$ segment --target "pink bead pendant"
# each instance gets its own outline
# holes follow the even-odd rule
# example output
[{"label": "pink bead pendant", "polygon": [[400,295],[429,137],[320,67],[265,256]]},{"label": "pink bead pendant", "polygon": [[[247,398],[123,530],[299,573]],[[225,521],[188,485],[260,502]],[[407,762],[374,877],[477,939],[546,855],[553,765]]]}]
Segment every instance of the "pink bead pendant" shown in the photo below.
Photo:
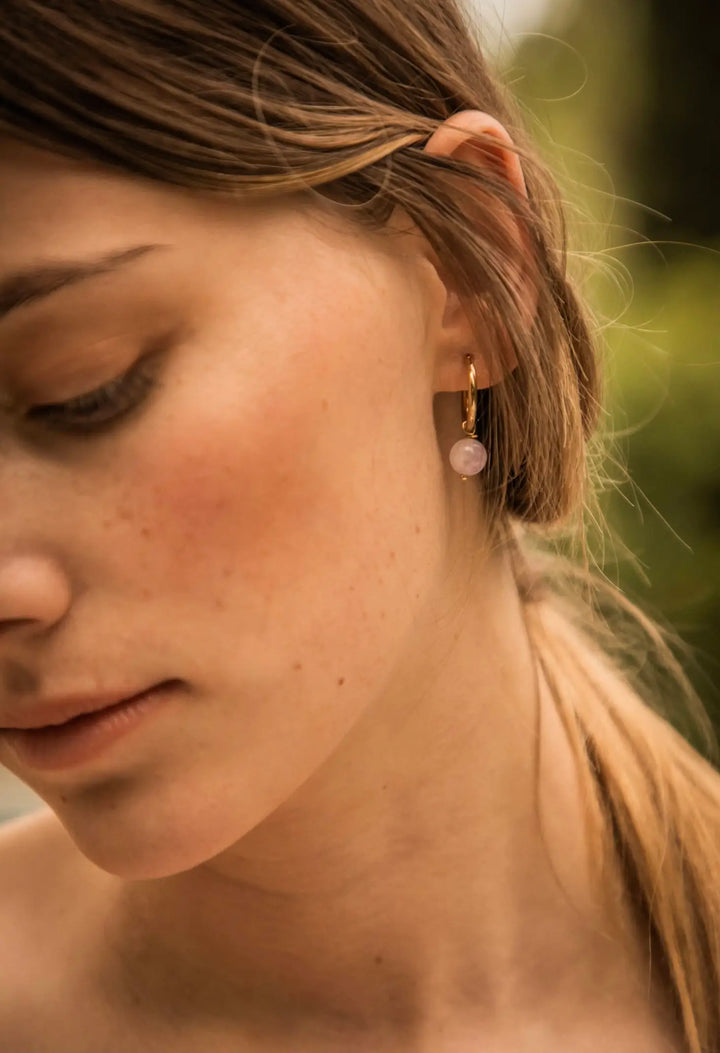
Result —
[{"label": "pink bead pendant", "polygon": [[449,458],[452,468],[464,478],[477,474],[485,467],[488,457],[487,451],[484,445],[472,437],[459,439],[452,447],[449,454]]}]

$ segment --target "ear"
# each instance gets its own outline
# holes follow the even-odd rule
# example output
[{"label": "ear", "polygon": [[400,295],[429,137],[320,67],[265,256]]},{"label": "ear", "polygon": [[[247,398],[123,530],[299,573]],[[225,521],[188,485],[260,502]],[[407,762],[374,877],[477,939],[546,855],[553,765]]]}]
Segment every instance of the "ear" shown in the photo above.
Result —
[{"label": "ear", "polygon": [[[527,189],[519,157],[512,149],[513,143],[508,131],[498,120],[479,110],[468,110],[452,115],[433,133],[423,149],[430,154],[455,158],[470,164],[492,166],[503,175],[518,193],[527,197]],[[475,351],[475,364],[478,388],[489,387],[498,382],[518,364],[511,347],[504,349],[504,362],[500,362],[500,355],[483,355],[458,296],[453,288],[446,283],[448,294],[437,363],[436,391],[463,391],[467,386],[467,373],[462,352]],[[508,263],[514,285],[522,290],[523,321],[529,326],[534,318],[537,305],[537,286],[527,273],[528,243],[526,233],[506,205],[497,201],[498,215],[516,249]],[[445,280],[441,263],[434,259],[439,274]],[[468,215],[468,223],[474,220]]]}]

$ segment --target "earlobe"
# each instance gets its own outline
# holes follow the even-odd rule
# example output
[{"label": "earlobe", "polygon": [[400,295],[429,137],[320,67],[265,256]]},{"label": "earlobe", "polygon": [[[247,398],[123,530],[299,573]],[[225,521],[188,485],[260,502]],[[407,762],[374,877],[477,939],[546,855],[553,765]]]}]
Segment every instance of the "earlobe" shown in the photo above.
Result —
[{"label": "earlobe", "polygon": [[515,354],[509,346],[479,346],[465,308],[457,293],[446,286],[446,302],[435,341],[435,391],[462,391],[467,385],[467,368],[465,364],[465,354],[472,353],[478,390],[488,388],[501,382],[518,364]]}]

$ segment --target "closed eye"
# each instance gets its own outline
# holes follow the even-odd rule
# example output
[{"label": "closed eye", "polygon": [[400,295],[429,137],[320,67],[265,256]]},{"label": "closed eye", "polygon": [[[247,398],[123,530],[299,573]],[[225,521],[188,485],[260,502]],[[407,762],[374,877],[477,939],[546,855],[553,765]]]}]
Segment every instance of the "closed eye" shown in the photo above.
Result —
[{"label": "closed eye", "polygon": [[27,420],[40,423],[54,430],[68,432],[89,432],[102,429],[126,416],[129,412],[141,404],[149,393],[158,383],[158,379],[150,370],[149,356],[144,356],[134,363],[128,370],[96,389],[62,402],[38,404],[29,408],[25,415]]}]

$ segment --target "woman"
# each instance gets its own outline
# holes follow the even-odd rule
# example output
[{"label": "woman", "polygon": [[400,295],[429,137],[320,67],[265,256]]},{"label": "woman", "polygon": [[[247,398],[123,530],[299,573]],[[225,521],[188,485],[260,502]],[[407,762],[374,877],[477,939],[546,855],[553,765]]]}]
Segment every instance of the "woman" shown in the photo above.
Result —
[{"label": "woman", "polygon": [[599,377],[589,324],[566,274],[561,220],[553,188],[454,0],[271,0],[248,7],[221,0],[6,0],[0,25],[2,500],[0,528],[0,760],[49,805],[2,831],[0,1050],[56,1053],[377,1050],[675,1051],[719,1048],[718,777],[716,770],[640,697],[618,660],[600,646],[581,586],[572,604],[559,591],[570,565],[546,560],[538,541],[578,518],[591,497],[585,453],[599,413]]}]

